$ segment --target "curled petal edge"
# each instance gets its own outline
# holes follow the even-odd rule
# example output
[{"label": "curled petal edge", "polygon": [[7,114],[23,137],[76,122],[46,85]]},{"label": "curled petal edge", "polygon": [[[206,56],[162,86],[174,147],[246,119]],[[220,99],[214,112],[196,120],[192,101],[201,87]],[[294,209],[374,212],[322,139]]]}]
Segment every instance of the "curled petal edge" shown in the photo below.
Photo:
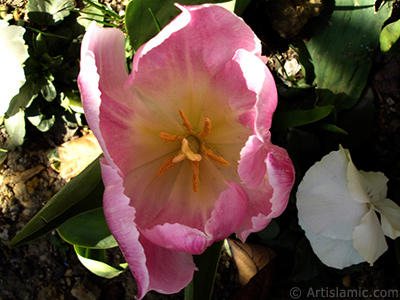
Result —
[{"label": "curled petal edge", "polygon": [[103,200],[103,207],[106,219],[111,232],[114,236],[129,266],[138,286],[138,293],[137,298],[142,299],[148,291],[153,290],[161,293],[170,294],[178,292],[190,283],[193,277],[195,267],[192,256],[188,253],[170,250],[156,245],[146,239],[134,222],[135,218],[135,208],[129,205],[130,200],[123,192],[123,181],[116,170],[111,166],[107,164],[106,160],[102,159],[101,164],[103,179],[105,186],[105,190]]},{"label": "curled petal edge", "polygon": [[[237,232],[241,240],[244,242],[250,233],[259,231],[265,228],[272,219],[280,215],[286,208],[288,203],[291,190],[294,184],[295,177],[295,173],[293,165],[285,149],[279,147],[272,144],[269,140],[265,143],[253,135],[246,144],[241,153],[241,159],[239,162],[239,174],[242,180],[246,185],[246,190],[249,195],[248,209],[244,218],[244,221]],[[253,173],[250,169],[246,167],[247,164],[255,166],[259,165],[257,172]]]}]

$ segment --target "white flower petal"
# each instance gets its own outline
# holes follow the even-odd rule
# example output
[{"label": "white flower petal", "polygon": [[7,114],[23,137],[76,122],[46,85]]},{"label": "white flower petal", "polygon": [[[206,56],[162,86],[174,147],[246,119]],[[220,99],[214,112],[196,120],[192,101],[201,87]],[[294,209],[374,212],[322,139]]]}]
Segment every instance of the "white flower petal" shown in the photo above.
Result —
[{"label": "white flower petal", "polygon": [[383,173],[379,172],[371,172],[359,171],[360,174],[363,178],[363,180],[365,184],[365,188],[368,194],[371,203],[375,204],[376,201],[379,201],[386,198],[387,192],[387,185],[388,179]]},{"label": "white flower petal", "polygon": [[297,205],[299,216],[304,222],[310,230],[316,234],[320,234],[330,238],[346,240],[351,240],[354,229],[359,223],[361,219],[367,212],[368,208],[365,204],[354,201],[347,187],[347,168],[349,160],[345,149],[341,148],[337,151],[334,151],[324,157],[308,170],[299,186],[297,194]]},{"label": "white flower petal", "polygon": [[356,168],[351,160],[350,156],[349,158],[349,162],[347,168],[347,181],[348,181],[347,185],[351,195],[354,200],[360,203],[370,203],[369,190],[367,193],[366,184],[363,177],[360,173]]},{"label": "white flower petal", "polygon": [[375,203],[376,210],[380,213],[381,217],[381,224],[384,234],[392,239],[394,239],[400,236],[400,207],[390,199],[383,199]]},{"label": "white flower petal", "polygon": [[353,239],[354,247],[366,261],[372,265],[388,248],[383,231],[373,207],[371,206],[369,212],[362,218],[360,223],[355,229],[353,235]]},{"label": "white flower petal", "polygon": [[326,265],[333,268],[342,269],[351,265],[360,263],[365,261],[354,248],[352,240],[347,240],[333,239],[320,235],[316,235],[310,230],[308,228],[300,218],[299,223],[305,232],[306,236],[310,242],[313,250],[320,260]]},{"label": "white flower petal", "polygon": [[8,27],[8,22],[0,19],[0,57],[2,65],[0,72],[0,88],[1,92],[0,97],[0,115],[2,115],[8,110],[9,103],[14,96],[19,93],[19,89],[25,82],[25,77],[24,70],[22,65],[25,60],[29,57],[28,52],[23,39],[23,36],[25,29],[19,26],[12,25]]}]

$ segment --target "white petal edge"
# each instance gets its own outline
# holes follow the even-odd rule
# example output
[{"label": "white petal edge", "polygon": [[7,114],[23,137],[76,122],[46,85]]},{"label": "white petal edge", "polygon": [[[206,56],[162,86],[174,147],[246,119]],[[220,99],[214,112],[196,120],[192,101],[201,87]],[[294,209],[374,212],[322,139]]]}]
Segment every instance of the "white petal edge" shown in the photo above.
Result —
[{"label": "white petal edge", "polygon": [[299,220],[299,224],[305,232],[306,236],[309,241],[314,252],[323,263],[328,266],[338,269],[342,269],[349,266],[360,263],[365,261],[359,254],[354,247],[352,240],[348,240],[332,239],[328,237],[322,235],[318,235],[312,232],[304,223],[300,218]]},{"label": "white petal edge", "polygon": [[333,151],[325,156],[308,170],[298,188],[296,196],[297,200],[298,215],[313,233],[318,234],[334,239],[351,240],[354,229],[360,222],[361,218],[368,212],[368,208],[366,204],[355,201],[347,188],[347,168],[349,160],[347,151],[340,147],[339,151]]},{"label": "white petal edge", "polygon": [[389,199],[384,199],[374,203],[376,210],[380,213],[381,217],[381,224],[384,234],[392,239],[394,239],[400,236],[400,207],[396,203]]},{"label": "white petal edge", "polygon": [[373,207],[371,206],[369,212],[362,218],[360,223],[355,229],[353,233],[353,239],[354,247],[367,262],[372,266],[375,261],[388,249],[383,231],[380,224],[377,216]]}]

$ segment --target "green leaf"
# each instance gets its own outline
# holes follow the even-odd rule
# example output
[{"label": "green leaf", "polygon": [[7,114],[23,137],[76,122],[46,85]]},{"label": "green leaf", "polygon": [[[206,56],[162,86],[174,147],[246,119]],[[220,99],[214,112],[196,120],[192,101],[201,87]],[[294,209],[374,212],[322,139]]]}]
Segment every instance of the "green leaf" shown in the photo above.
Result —
[{"label": "green leaf", "polygon": [[54,25],[62,20],[70,14],[70,10],[74,8],[74,0],[29,0],[26,6],[28,12],[28,16],[31,21],[39,25]]},{"label": "green leaf", "polygon": [[20,111],[16,114],[8,118],[5,118],[4,121],[7,132],[10,136],[10,140],[7,146],[9,149],[13,149],[23,144],[25,135],[25,112],[22,110],[18,110]]},{"label": "green leaf", "polygon": [[242,15],[245,10],[249,4],[250,4],[251,0],[236,0],[235,8],[234,10],[235,14],[240,15]]},{"label": "green leaf", "polygon": [[279,130],[283,130],[290,127],[296,127],[316,122],[326,117],[331,113],[334,108],[331,104],[326,106],[316,107],[312,109],[306,110],[294,110],[277,113],[274,117],[274,121],[273,125],[275,129]]},{"label": "green leaf", "polygon": [[92,22],[94,20],[100,24],[104,22],[105,16],[101,9],[98,7],[96,7],[98,3],[95,1],[96,6],[90,5],[85,5],[85,7],[79,11],[80,15],[77,19],[78,23],[83,26],[84,26],[86,30],[88,27]]},{"label": "green leaf", "polygon": [[348,134],[345,130],[334,124],[332,124],[323,122],[319,124],[319,127],[323,129],[328,131],[345,135],[349,135]]},{"label": "green leaf", "polygon": [[127,269],[128,265],[127,263],[122,263],[117,266],[112,266],[108,265],[105,261],[106,255],[106,249],[91,249],[74,245],[74,249],[79,259],[84,266],[89,270],[95,274],[102,277],[109,278],[115,277]]},{"label": "green leaf", "polygon": [[47,48],[47,44],[42,32],[37,35],[34,43],[33,44],[35,52],[39,55],[47,54],[48,49]]},{"label": "green leaf", "polygon": [[3,163],[7,157],[8,151],[4,149],[1,149],[0,147],[0,165],[3,164]]},{"label": "green leaf", "polygon": [[215,277],[222,249],[223,241],[219,241],[221,242],[216,242],[208,248],[203,254],[194,256],[194,261],[199,270],[200,271],[195,272],[193,279],[189,285],[185,289],[185,300],[207,300],[211,299]]},{"label": "green leaf", "polygon": [[52,115],[49,119],[45,118],[42,118],[41,122],[36,126],[38,130],[40,130],[42,132],[47,132],[54,124],[56,119],[54,115]]},{"label": "green leaf", "polygon": [[16,247],[40,237],[46,234],[59,226],[69,219],[83,212],[97,208],[102,206],[102,197],[104,190],[104,186],[102,182],[99,158],[92,163],[86,169],[62,188],[30,221],[10,242],[10,247]]},{"label": "green leaf", "polygon": [[366,84],[372,63],[373,51],[377,48],[382,25],[389,17],[391,13],[391,4],[388,0],[379,11],[375,13],[374,8],[374,0],[336,0],[334,10],[328,19],[325,15],[325,23],[315,27],[317,32],[305,44],[312,60],[316,77],[314,81],[319,99],[317,104],[321,106],[334,105],[338,111],[350,108],[357,102]]},{"label": "green leaf", "polygon": [[[137,50],[141,45],[145,43],[153,37],[159,32],[157,24],[153,21],[155,17],[161,29],[174,19],[181,11],[173,4],[177,2],[176,0],[136,0],[134,1],[130,1],[126,9],[125,19],[126,27],[133,49]],[[193,5],[207,3],[223,3],[228,1],[219,1],[211,0],[207,1],[201,0],[182,0],[178,2],[183,5]]]},{"label": "green leaf", "polygon": [[38,94],[38,90],[35,83],[33,81],[27,80],[24,85],[20,88],[19,94],[13,97],[13,98],[10,103],[8,110],[6,114],[8,116],[12,116],[18,113],[22,107],[23,110],[24,108],[29,107],[32,102],[34,98],[36,98]]},{"label": "green leaf", "polygon": [[96,209],[84,212],[68,220],[56,229],[62,238],[68,242],[77,246],[88,248],[105,249],[118,246],[107,225],[102,207]]},{"label": "green leaf", "polygon": [[400,44],[399,40],[400,36],[400,20],[398,20],[384,27],[380,35],[380,48],[383,53],[399,54],[400,52]]},{"label": "green leaf", "polygon": [[346,145],[346,148],[354,149],[359,148],[364,148],[370,137],[374,127],[376,110],[375,109],[375,96],[372,88],[367,88],[365,92],[357,103],[352,109],[341,112],[338,116],[337,123],[339,127],[346,131],[348,135],[342,137],[340,143]]},{"label": "green leaf", "polygon": [[38,115],[30,116],[27,115],[27,119],[31,122],[32,125],[37,126],[42,122],[44,115],[40,114],[36,114]]},{"label": "green leaf", "polygon": [[52,82],[54,79],[53,77],[47,77],[42,80],[42,84],[43,83],[41,90],[41,93],[44,99],[49,102],[53,101],[56,98],[57,94],[56,88]]},{"label": "green leaf", "polygon": [[260,237],[261,239],[266,241],[271,240],[275,238],[279,235],[280,229],[278,224],[276,221],[272,220],[266,228],[261,231],[257,233]]}]

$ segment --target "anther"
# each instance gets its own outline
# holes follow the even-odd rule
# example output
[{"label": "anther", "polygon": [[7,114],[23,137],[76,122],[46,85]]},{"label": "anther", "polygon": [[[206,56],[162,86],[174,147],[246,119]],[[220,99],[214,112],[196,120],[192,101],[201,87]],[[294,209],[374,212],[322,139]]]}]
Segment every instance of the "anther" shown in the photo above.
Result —
[{"label": "anther", "polygon": [[229,162],[224,159],[223,158],[216,155],[215,155],[211,149],[207,149],[203,144],[201,150],[206,156],[206,158],[208,158],[212,160],[214,162],[220,165],[225,166],[229,166]]},{"label": "anther", "polygon": [[203,127],[203,132],[200,136],[200,139],[203,139],[210,135],[211,129],[211,121],[207,118],[205,118],[205,121]]},{"label": "anther", "polygon": [[163,164],[160,168],[157,173],[158,176],[162,176],[165,172],[174,166],[176,164],[173,162],[174,158],[178,155],[174,155],[174,156],[167,158]]},{"label": "anther", "polygon": [[198,192],[199,178],[199,161],[192,161],[190,162],[193,172],[193,179],[192,177],[193,185],[193,192]]},{"label": "anther", "polygon": [[186,128],[188,132],[192,132],[192,127],[186,116],[183,111],[183,109],[182,111],[180,108],[179,113],[183,121],[182,125]]},{"label": "anther", "polygon": [[159,132],[159,136],[163,141],[170,142],[175,142],[177,140],[178,136],[177,134],[173,135],[169,134],[165,132],[161,132],[160,134]]}]

